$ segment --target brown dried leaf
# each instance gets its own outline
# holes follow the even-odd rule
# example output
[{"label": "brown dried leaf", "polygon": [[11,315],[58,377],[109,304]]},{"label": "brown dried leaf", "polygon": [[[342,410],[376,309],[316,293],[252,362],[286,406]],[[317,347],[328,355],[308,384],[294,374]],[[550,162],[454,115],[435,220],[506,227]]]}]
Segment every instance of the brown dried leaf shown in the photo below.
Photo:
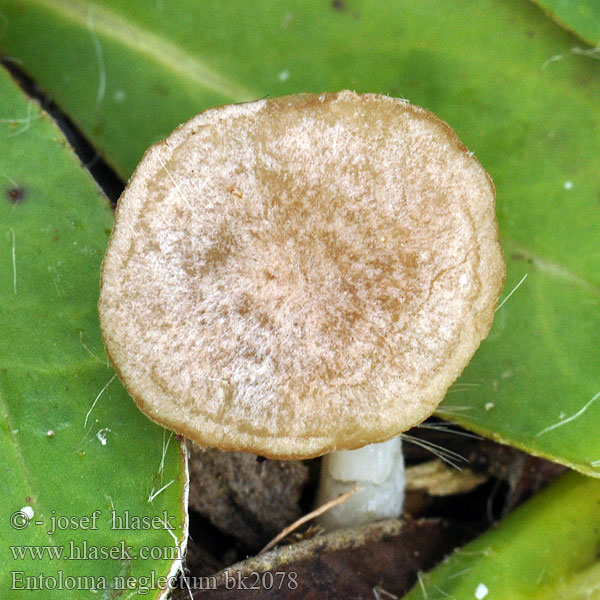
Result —
[{"label": "brown dried leaf", "polygon": [[425,490],[430,496],[444,496],[470,492],[489,478],[484,474],[476,473],[466,467],[459,470],[448,465],[439,459],[406,468],[406,487],[407,491]]},{"label": "brown dried leaf", "polygon": [[245,453],[223,452],[211,449],[202,449],[190,444],[190,507],[212,522],[219,530],[239,541],[250,551],[257,551],[280,531],[301,515],[299,504],[301,493],[308,479],[308,470],[301,462],[270,460],[262,460],[254,455]]},{"label": "brown dried leaf", "polygon": [[[408,520],[384,521],[357,529],[341,530],[292,545],[281,547],[260,556],[232,566],[220,574],[212,582],[206,578],[195,583],[205,585],[204,589],[191,589],[194,598],[228,600],[289,600],[293,599],[312,600],[329,600],[333,598],[376,598],[374,589],[385,599],[385,592],[400,596],[414,584],[417,572],[429,569],[458,544],[465,542],[465,532],[445,521],[436,519]],[[185,587],[173,594],[175,599],[189,598],[190,592]],[[190,588],[194,588],[194,580],[189,580]],[[213,589],[206,589],[213,584]]]}]

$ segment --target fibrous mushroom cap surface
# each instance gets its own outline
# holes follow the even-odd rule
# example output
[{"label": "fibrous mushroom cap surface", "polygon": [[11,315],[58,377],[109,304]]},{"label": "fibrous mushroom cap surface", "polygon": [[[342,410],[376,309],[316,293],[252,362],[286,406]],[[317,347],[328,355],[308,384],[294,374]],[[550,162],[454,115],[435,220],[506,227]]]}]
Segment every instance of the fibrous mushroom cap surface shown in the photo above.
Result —
[{"label": "fibrous mushroom cap surface", "polygon": [[142,410],[152,419],[204,445],[284,458],[308,457],[386,439],[430,416],[490,329],[505,270],[495,216],[493,183],[445,122],[405,101],[377,95],[341,92],[337,94],[303,95],[210,109],[192,119],[147,152],[119,202],[114,232],[104,261],[99,309],[105,343],[119,375]]}]

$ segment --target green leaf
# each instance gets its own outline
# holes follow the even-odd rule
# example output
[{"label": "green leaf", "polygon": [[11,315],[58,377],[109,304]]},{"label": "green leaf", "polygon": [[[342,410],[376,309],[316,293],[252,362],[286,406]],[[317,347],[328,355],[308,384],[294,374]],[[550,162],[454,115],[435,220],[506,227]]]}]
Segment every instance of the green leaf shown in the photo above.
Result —
[{"label": "green leaf", "polygon": [[[13,597],[8,590],[28,589],[34,598],[59,599],[91,597],[90,586],[98,586],[97,598],[117,598],[145,588],[144,576],[167,576],[187,535],[186,507],[182,503],[187,476],[178,442],[143,416],[120,384],[104,353],[96,310],[100,264],[113,221],[110,206],[69,148],[64,136],[36,104],[26,98],[4,70],[0,69],[0,324],[0,467],[2,482],[0,504],[0,588],[4,597]],[[138,517],[157,518],[150,530],[136,528]],[[164,555],[144,560],[143,547]],[[148,597],[157,598],[160,590],[153,590]],[[161,526],[163,519],[172,531]]]},{"label": "green leaf", "polygon": [[563,463],[589,475],[600,476],[600,452],[598,430],[600,419],[600,387],[598,379],[600,336],[600,291],[587,280],[578,277],[559,263],[546,261],[504,238],[509,277],[504,297],[514,290],[513,294],[497,312],[492,331],[458,381],[449,391],[437,414],[496,440],[509,443],[530,453]]},{"label": "green leaf", "polygon": [[498,312],[495,327],[458,384],[451,391],[439,412],[479,432],[592,474],[600,474],[600,401],[592,400],[600,390],[597,370],[600,363],[599,315],[600,289],[600,61],[570,51],[579,42],[528,0],[489,0],[471,1],[398,0],[376,3],[365,0],[290,0],[286,2],[227,0],[193,0],[179,10],[162,2],[134,3],[115,0],[0,0],[7,24],[1,42],[65,108],[122,174],[129,174],[148,145],[166,134],[177,124],[210,105],[304,91],[333,91],[345,88],[402,96],[442,116],[456,131],[491,174],[497,187],[497,211],[509,269],[505,298],[527,273],[527,278]]},{"label": "green leaf", "polygon": [[573,473],[569,473],[507,517],[497,528],[489,531],[471,543],[458,550],[430,573],[419,577],[419,582],[402,600],[429,600],[485,598],[501,600],[597,600],[600,596],[600,561],[597,551],[600,544],[600,481]]},{"label": "green leaf", "polygon": [[593,46],[598,46],[600,43],[600,4],[595,0],[578,0],[574,2],[571,0],[533,0],[547,12],[549,16],[562,26],[576,34],[584,41]]}]

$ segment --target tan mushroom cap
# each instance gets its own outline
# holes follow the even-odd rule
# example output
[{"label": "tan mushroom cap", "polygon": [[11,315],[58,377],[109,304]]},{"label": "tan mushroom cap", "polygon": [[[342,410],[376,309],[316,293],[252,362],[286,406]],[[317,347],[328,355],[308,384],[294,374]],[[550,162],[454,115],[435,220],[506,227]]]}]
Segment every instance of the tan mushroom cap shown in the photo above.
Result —
[{"label": "tan mushroom cap", "polygon": [[432,114],[405,101],[378,95],[345,93],[293,96],[210,109],[190,120],[147,152],[120,200],[115,225],[103,266],[99,309],[105,345],[125,386],[147,416],[204,446],[247,451],[270,457],[303,458],[384,440],[426,419],[435,409],[489,331],[505,272],[494,207],[494,187],[489,177],[448,126]]}]

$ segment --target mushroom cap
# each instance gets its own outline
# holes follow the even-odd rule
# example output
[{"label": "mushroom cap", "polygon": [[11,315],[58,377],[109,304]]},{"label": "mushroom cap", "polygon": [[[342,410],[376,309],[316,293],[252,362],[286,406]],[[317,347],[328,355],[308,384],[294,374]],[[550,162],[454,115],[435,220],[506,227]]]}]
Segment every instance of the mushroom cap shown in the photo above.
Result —
[{"label": "mushroom cap", "polygon": [[383,95],[344,93],[290,96],[210,109],[191,119],[147,151],[119,202],[115,224],[103,265],[99,310],[104,343],[120,377],[144,414],[201,445],[280,458],[305,458],[382,441],[424,420],[433,412],[489,331],[505,274],[494,207],[495,195],[492,180],[447,124],[422,108]]}]

